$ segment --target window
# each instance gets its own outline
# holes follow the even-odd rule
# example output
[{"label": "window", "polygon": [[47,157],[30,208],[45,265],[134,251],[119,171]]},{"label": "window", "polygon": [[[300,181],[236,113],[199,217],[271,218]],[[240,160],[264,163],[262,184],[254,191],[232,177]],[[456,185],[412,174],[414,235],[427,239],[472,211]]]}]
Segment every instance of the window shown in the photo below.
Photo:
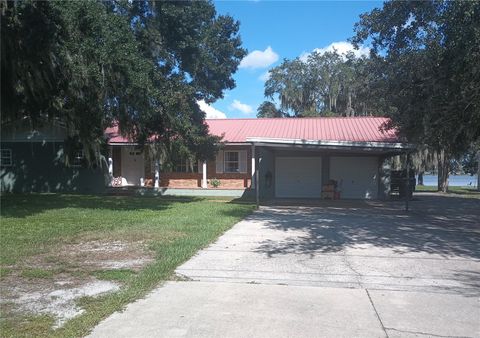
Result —
[{"label": "window", "polygon": [[196,161],[192,161],[188,159],[179,159],[173,162],[173,172],[184,173],[191,173],[189,172],[197,173],[198,171],[198,162]]},{"label": "window", "polygon": [[73,167],[81,167],[83,163],[84,158],[84,154],[83,150],[78,150],[74,152],[74,154],[72,164]]},{"label": "window", "polygon": [[239,153],[238,151],[225,151],[224,156],[224,171],[227,173],[236,173],[240,172],[240,168]]},{"label": "window", "polygon": [[1,149],[1,153],[0,164],[2,166],[11,166],[12,164],[12,150],[10,149]]}]

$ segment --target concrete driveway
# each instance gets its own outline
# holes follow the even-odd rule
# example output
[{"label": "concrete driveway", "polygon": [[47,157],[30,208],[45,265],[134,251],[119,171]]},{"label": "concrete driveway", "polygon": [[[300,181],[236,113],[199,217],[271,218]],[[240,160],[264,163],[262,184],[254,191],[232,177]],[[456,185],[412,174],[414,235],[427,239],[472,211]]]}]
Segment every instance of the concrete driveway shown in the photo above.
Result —
[{"label": "concrete driveway", "polygon": [[233,227],[214,243],[177,269],[177,274],[184,276],[187,281],[166,283],[147,297],[128,306],[125,312],[115,314],[100,324],[93,332],[94,337],[196,336],[207,337],[453,337],[480,337],[480,200],[423,194],[417,195],[410,212],[404,212],[402,203],[350,202],[321,203],[316,206],[274,206],[264,207]]}]

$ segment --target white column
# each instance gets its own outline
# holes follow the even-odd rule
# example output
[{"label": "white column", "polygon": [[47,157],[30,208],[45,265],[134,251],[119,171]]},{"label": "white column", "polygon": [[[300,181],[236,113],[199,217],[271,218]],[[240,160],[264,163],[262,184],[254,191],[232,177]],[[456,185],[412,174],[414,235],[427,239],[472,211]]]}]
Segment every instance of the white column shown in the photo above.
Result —
[{"label": "white column", "polygon": [[252,189],[255,188],[256,184],[256,174],[255,176],[256,170],[255,172],[256,168],[255,148],[255,145],[252,145],[251,154],[252,154],[251,159],[251,187]]},{"label": "white column", "polygon": [[207,162],[205,161],[203,161],[202,166],[202,188],[206,188],[208,187],[207,182]]},{"label": "white column", "polygon": [[111,156],[111,152],[110,150],[110,155],[108,159],[108,167],[109,179],[108,186],[112,186],[113,174],[113,160]]},{"label": "white column", "polygon": [[155,187],[158,188],[160,187],[160,168],[159,161],[157,160],[155,160]]},{"label": "white column", "polygon": [[113,160],[110,156],[108,159],[108,171],[110,176],[113,177]]}]

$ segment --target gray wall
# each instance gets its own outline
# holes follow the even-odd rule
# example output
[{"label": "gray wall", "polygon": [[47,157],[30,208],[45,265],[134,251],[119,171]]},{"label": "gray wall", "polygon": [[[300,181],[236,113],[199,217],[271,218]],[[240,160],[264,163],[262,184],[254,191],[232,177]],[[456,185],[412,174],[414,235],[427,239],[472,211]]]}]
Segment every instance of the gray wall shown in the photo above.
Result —
[{"label": "gray wall", "polygon": [[88,168],[84,167],[72,168],[66,167],[64,163],[63,142],[9,142],[2,141],[1,149],[12,149],[12,166],[4,166],[0,168],[0,186],[2,192],[66,192],[97,193],[105,191],[105,181],[108,170],[104,164],[103,168]]},{"label": "gray wall", "polygon": [[[275,174],[275,159],[273,151],[266,148],[261,147],[257,147],[257,155],[261,159],[259,164],[260,198],[264,199],[274,198]],[[267,178],[269,175],[270,179]]]}]

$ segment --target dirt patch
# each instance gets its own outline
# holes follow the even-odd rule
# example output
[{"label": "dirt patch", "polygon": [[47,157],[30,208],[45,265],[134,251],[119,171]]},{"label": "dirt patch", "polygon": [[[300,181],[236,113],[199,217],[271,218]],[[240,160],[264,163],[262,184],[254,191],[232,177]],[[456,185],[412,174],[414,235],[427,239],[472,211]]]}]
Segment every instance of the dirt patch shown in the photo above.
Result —
[{"label": "dirt patch", "polygon": [[128,268],[137,271],[141,270],[144,266],[153,261],[153,253],[147,247],[146,243],[142,241],[133,242],[92,240],[87,242],[67,244],[61,246],[53,253],[39,255],[30,258],[24,262],[24,266],[31,267],[40,267],[48,269],[57,268],[65,269],[71,271],[79,270],[82,271],[93,271],[101,269],[121,269]]},{"label": "dirt patch", "polygon": [[4,311],[37,315],[44,314],[54,316],[56,327],[62,326],[66,321],[82,313],[82,309],[76,305],[76,299],[87,296],[93,297],[110,292],[116,291],[121,287],[121,283],[97,279],[93,277],[98,271],[123,269],[138,271],[154,260],[151,252],[145,242],[141,241],[136,242],[93,240],[86,242],[63,244],[52,252],[31,257],[14,266],[9,266],[10,273],[0,279],[0,288],[2,296],[0,302]]},{"label": "dirt patch", "polygon": [[[63,276],[55,280],[50,280],[24,279],[20,277],[12,280],[13,276],[1,282],[2,292],[2,304],[9,304],[12,311],[38,315],[43,314],[52,315],[55,319],[55,327],[60,327],[68,320],[82,313],[85,311],[76,305],[76,300],[82,297],[89,296],[95,296],[118,290],[121,286],[117,283],[97,280],[93,278],[79,279],[70,278]],[[14,280],[17,284],[16,286],[11,285]]]}]

